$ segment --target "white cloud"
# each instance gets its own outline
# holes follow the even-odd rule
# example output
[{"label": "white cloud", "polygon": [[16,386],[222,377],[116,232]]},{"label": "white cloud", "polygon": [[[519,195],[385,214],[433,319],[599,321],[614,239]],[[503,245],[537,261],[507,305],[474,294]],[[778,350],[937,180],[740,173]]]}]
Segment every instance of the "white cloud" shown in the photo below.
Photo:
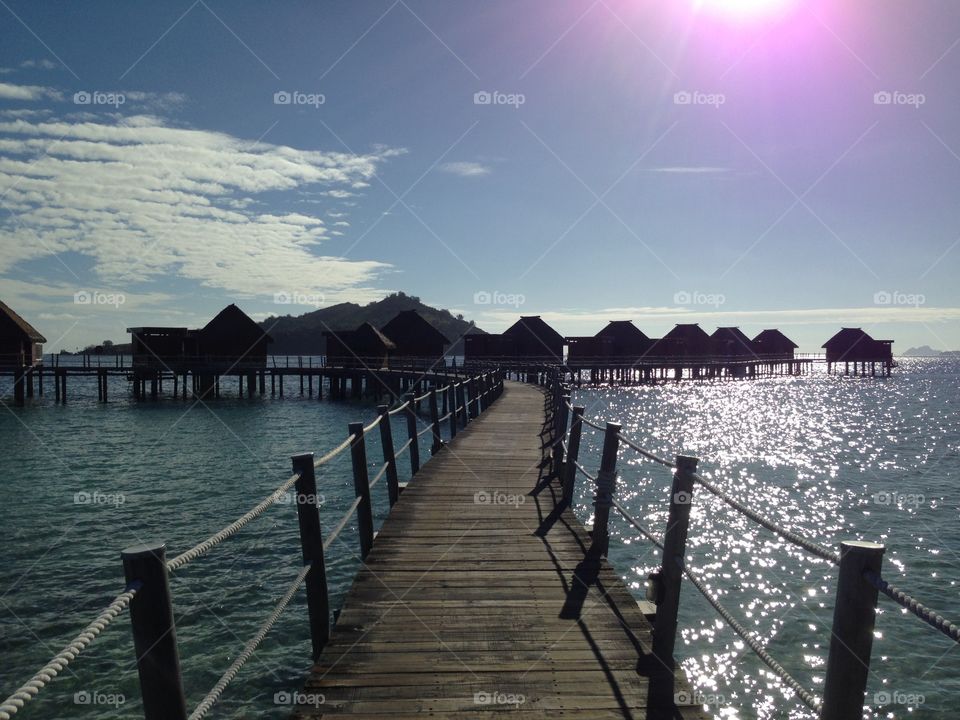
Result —
[{"label": "white cloud", "polygon": [[384,147],[364,155],[306,150],[245,140],[222,133],[172,127],[154,116],[137,116],[111,122],[15,119],[0,118],[0,190],[7,213],[0,218],[3,251],[0,255],[0,276],[14,273],[22,263],[56,255],[69,266],[72,252],[84,256],[83,270],[69,268],[85,278],[88,265],[99,284],[121,290],[136,283],[168,283],[172,277],[223,290],[234,296],[270,296],[279,289],[295,287],[331,298],[365,301],[383,294],[372,286],[387,264],[329,256],[320,250],[329,233],[322,218],[298,212],[264,212],[257,196],[268,192],[281,203],[286,193],[321,188],[334,198],[368,182],[384,162],[403,151]]},{"label": "white cloud", "polygon": [[438,169],[444,172],[464,177],[475,177],[490,174],[492,168],[477,162],[460,161],[441,164]]},{"label": "white cloud", "polygon": [[25,85],[18,85],[0,82],[0,99],[33,101],[47,99],[62,100],[63,96],[61,92],[55,89],[41,86]]},{"label": "white cloud", "polygon": [[46,58],[36,60],[32,60],[32,59],[21,62],[19,67],[25,69],[35,69],[52,70],[56,69],[60,66]]}]

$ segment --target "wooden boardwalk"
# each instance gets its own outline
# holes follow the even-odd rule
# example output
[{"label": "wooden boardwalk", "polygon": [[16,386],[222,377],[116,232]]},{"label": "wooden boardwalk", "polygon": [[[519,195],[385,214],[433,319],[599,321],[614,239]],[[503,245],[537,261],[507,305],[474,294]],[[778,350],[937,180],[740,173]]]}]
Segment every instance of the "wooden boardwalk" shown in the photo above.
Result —
[{"label": "wooden boardwalk", "polygon": [[[388,517],[347,597],[328,644],[310,673],[295,718],[347,716],[369,718],[477,718],[491,712],[519,713],[522,717],[647,718],[651,627],[628,590],[604,559],[592,575],[582,567],[590,538],[570,510],[555,511],[560,490],[552,485],[531,496],[540,478],[544,395],[536,386],[508,383],[502,397],[417,473]],[[698,707],[685,707],[678,717],[703,718]],[[678,669],[676,690],[690,690]]]}]

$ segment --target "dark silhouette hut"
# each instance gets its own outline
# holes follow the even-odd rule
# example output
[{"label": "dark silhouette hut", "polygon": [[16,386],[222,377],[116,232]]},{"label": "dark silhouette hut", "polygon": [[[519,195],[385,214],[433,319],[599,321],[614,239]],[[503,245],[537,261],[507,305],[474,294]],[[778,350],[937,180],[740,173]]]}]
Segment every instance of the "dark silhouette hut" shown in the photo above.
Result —
[{"label": "dark silhouette hut", "polygon": [[511,358],[515,356],[515,347],[511,339],[500,334],[478,333],[471,333],[464,336],[464,357],[466,362]]},{"label": "dark silhouette hut", "polygon": [[784,360],[792,360],[798,345],[791,340],[780,331],[776,329],[765,329],[753,339],[754,346],[758,355],[765,359]]},{"label": "dark silhouette hut", "polygon": [[255,322],[234,304],[230,304],[219,313],[199,331],[199,348],[205,362],[217,367],[224,366],[229,369],[256,369],[266,367],[267,345],[274,340]]},{"label": "dark silhouette hut", "polygon": [[875,340],[868,334],[860,328],[843,328],[822,346],[826,351],[826,359],[829,364],[840,362],[877,362],[892,363],[892,340]]},{"label": "dark silhouette hut", "polygon": [[197,358],[199,350],[198,343],[199,331],[185,328],[163,327],[139,327],[126,329],[131,335],[131,351],[134,368],[150,368],[179,370],[184,363]]},{"label": "dark silhouette hut", "polygon": [[711,354],[720,358],[755,358],[757,354],[752,340],[737,327],[720,327],[710,336],[711,342]]},{"label": "dark silhouette hut", "polygon": [[367,321],[353,331],[328,331],[323,333],[326,339],[326,364],[341,367],[357,367],[382,368],[388,364],[389,355],[396,350],[396,345],[380,331]]},{"label": "dark silhouette hut", "polygon": [[709,335],[696,324],[678,324],[662,338],[654,341],[648,355],[658,357],[668,357],[687,358],[708,356],[711,351],[711,340]]},{"label": "dark silhouette hut", "polygon": [[597,333],[595,337],[609,340],[610,344],[609,355],[617,359],[624,360],[635,360],[646,354],[654,342],[630,321],[610,321],[607,326]]},{"label": "dark silhouette hut", "polygon": [[47,341],[42,335],[17,313],[0,300],[0,365],[10,367],[24,367],[36,365],[42,362],[42,343]]},{"label": "dark silhouette hut", "polygon": [[502,334],[514,344],[514,354],[516,358],[526,360],[531,359],[552,362],[560,362],[563,357],[564,337],[542,320],[540,316],[523,316]]},{"label": "dark silhouette hut", "polygon": [[593,361],[598,360],[602,362],[609,361],[613,352],[613,338],[597,336],[574,336],[565,338],[568,346],[568,362],[572,363]]},{"label": "dark silhouette hut", "polygon": [[415,310],[408,310],[399,313],[386,324],[382,330],[383,334],[395,344],[394,355],[404,358],[410,358],[434,360],[440,359],[444,354],[445,349],[450,343],[449,339],[445,336]]}]

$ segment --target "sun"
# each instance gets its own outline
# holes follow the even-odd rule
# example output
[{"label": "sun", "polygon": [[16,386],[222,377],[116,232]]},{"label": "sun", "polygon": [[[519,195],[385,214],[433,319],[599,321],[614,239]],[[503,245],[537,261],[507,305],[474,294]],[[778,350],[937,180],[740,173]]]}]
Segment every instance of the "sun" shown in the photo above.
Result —
[{"label": "sun", "polygon": [[777,14],[794,4],[796,0],[693,0],[693,6],[696,11],[724,17],[735,20],[746,20],[757,19]]}]

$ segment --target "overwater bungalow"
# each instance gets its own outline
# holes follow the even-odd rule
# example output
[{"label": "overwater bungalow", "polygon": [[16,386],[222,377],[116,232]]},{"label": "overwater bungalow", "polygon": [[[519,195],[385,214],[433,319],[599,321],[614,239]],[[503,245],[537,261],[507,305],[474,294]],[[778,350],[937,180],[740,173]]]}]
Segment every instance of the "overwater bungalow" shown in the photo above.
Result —
[{"label": "overwater bungalow", "polygon": [[657,358],[690,358],[703,357],[709,355],[711,351],[711,337],[697,324],[678,324],[661,339],[653,341],[648,355]]},{"label": "overwater bungalow", "polygon": [[776,360],[792,360],[798,345],[777,329],[765,329],[752,340],[758,355],[765,359]]},{"label": "overwater bungalow", "polygon": [[466,362],[490,360],[497,360],[516,357],[515,346],[511,338],[505,337],[501,334],[481,333],[471,333],[464,336],[464,357]]},{"label": "overwater bungalow", "polygon": [[450,345],[450,340],[425,319],[415,310],[407,310],[399,313],[383,327],[382,333],[393,342],[395,346],[394,355],[401,358],[410,358],[419,361],[436,361],[443,357],[446,347]]},{"label": "overwater bungalow", "polygon": [[607,326],[600,330],[595,337],[609,341],[610,345],[610,356],[619,360],[635,360],[645,355],[652,346],[653,341],[630,321],[610,321]]},{"label": "overwater bungalow", "polygon": [[547,362],[560,362],[563,357],[563,350],[565,343],[564,337],[549,325],[539,316],[523,316],[504,332],[503,336],[513,343],[515,357],[527,360]]},{"label": "overwater bungalow", "polygon": [[568,348],[568,363],[574,364],[592,361],[598,361],[604,363],[610,362],[613,355],[614,342],[612,337],[603,337],[598,336],[573,336],[565,338]]},{"label": "overwater bungalow", "polygon": [[340,367],[365,367],[377,369],[387,366],[390,355],[396,351],[397,345],[369,322],[365,322],[353,331],[328,331],[323,333],[326,340],[326,354],[327,364]]},{"label": "overwater bungalow", "polygon": [[893,365],[892,350],[893,340],[876,340],[860,328],[843,328],[821,346],[826,350],[826,357],[828,372],[832,372],[834,366],[844,363],[844,373],[861,374],[868,374],[875,375],[878,363],[884,374],[888,376]]},{"label": "overwater bungalow", "polygon": [[0,366],[18,368],[31,367],[42,363],[43,350],[42,345],[46,340],[38,331],[17,313],[0,300]]},{"label": "overwater bungalow", "polygon": [[711,354],[719,359],[746,359],[755,358],[757,354],[753,341],[737,327],[720,327],[710,336],[711,344]]}]

